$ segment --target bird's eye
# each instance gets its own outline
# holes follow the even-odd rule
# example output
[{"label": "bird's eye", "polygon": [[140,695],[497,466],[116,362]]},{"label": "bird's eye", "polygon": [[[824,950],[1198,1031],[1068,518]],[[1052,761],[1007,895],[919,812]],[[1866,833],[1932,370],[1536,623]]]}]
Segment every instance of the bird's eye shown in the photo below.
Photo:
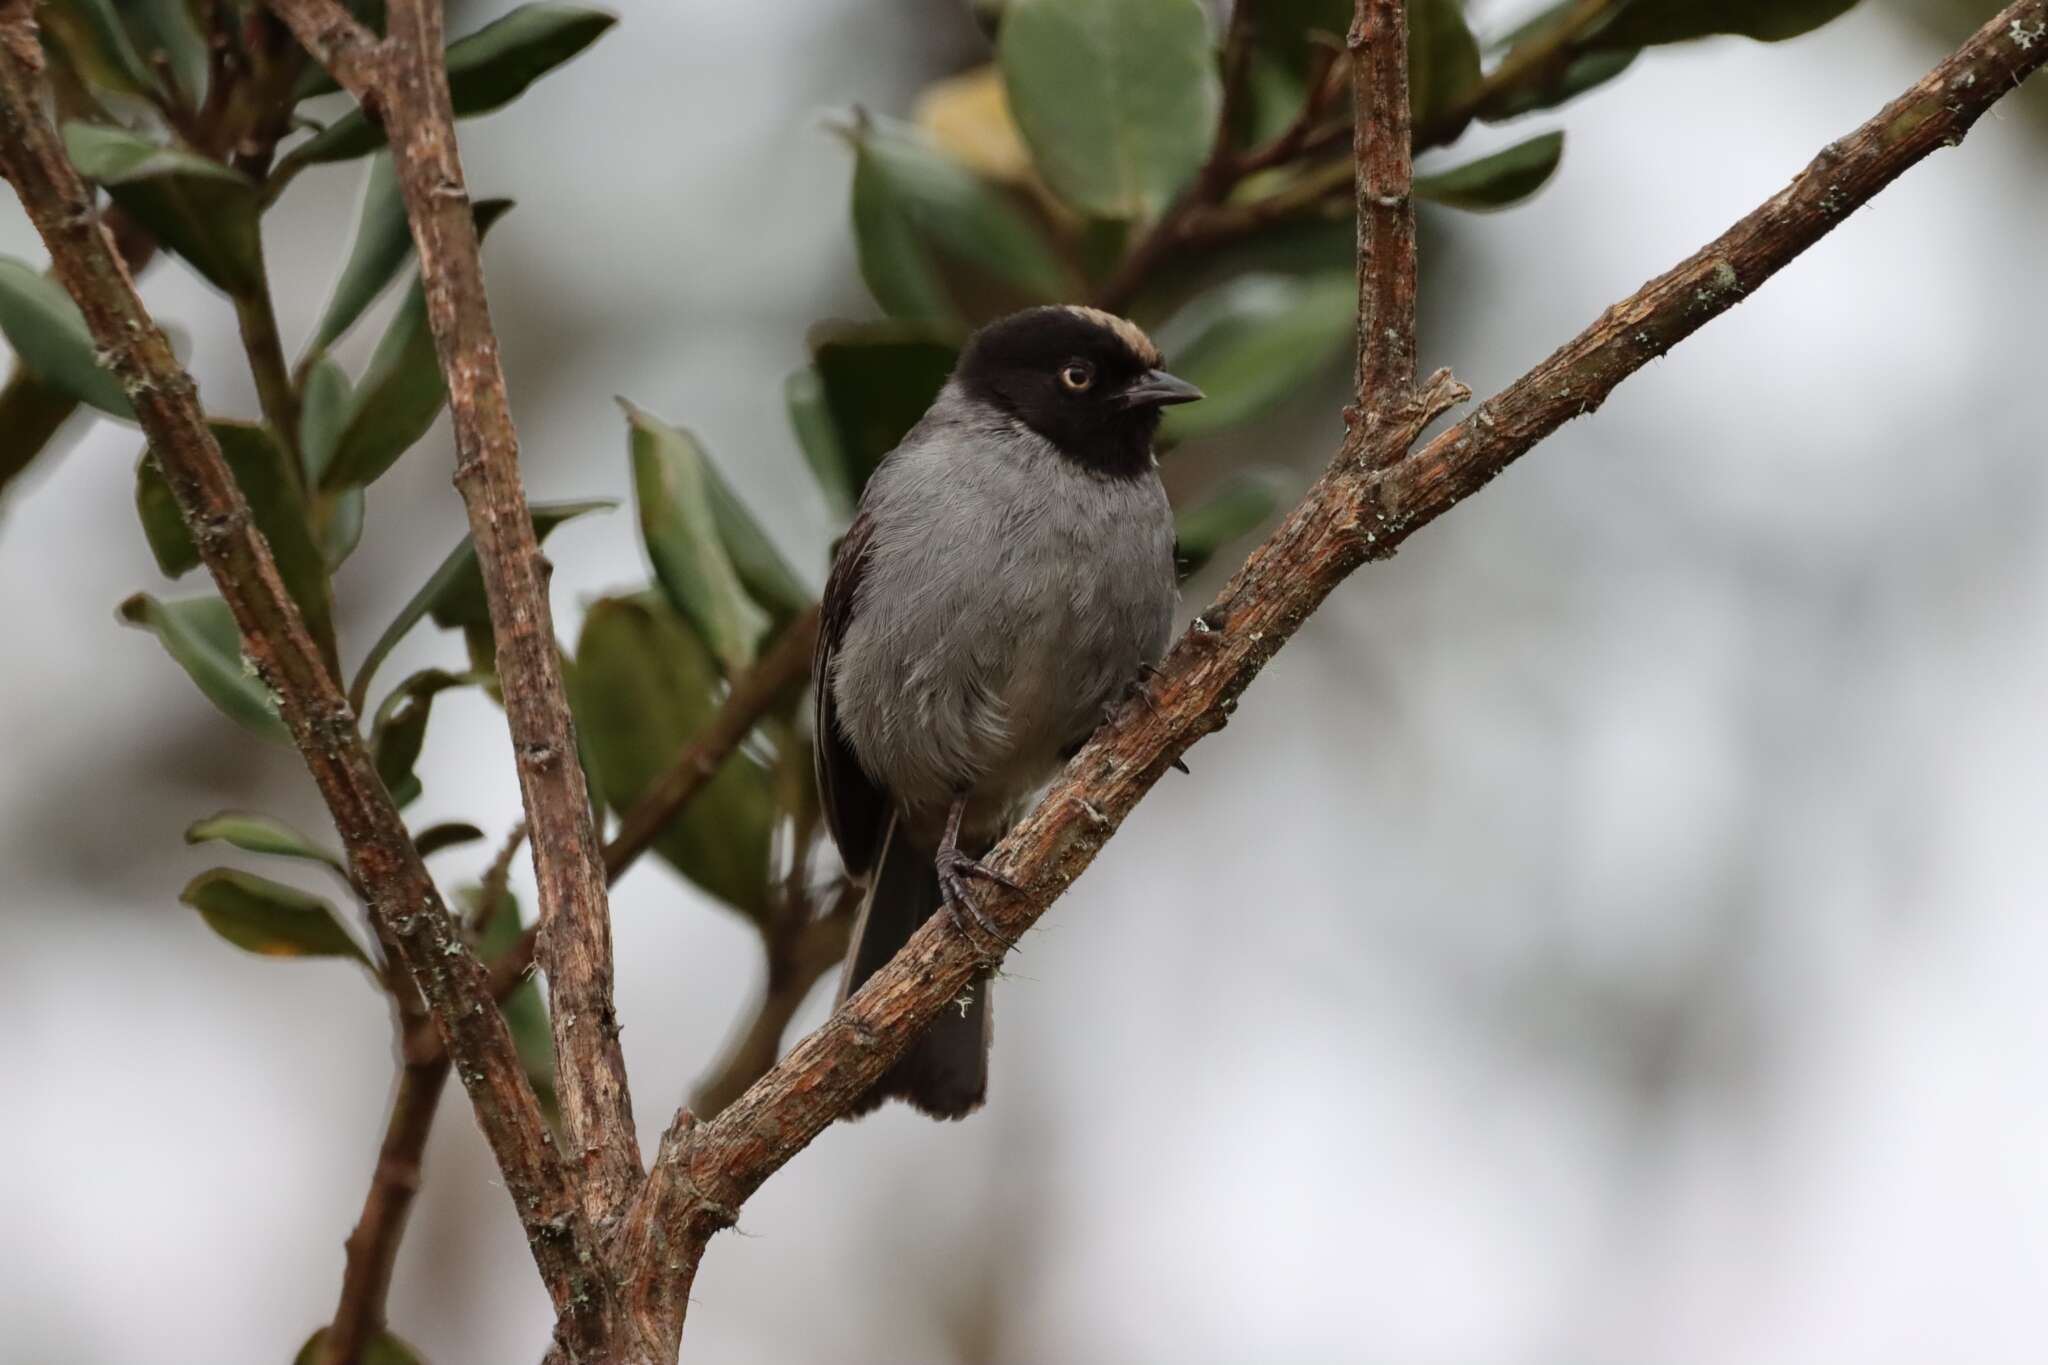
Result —
[{"label": "bird's eye", "polygon": [[1094,383],[1095,373],[1093,367],[1085,362],[1075,361],[1068,364],[1062,369],[1059,376],[1062,384],[1068,391],[1077,393],[1086,391]]}]

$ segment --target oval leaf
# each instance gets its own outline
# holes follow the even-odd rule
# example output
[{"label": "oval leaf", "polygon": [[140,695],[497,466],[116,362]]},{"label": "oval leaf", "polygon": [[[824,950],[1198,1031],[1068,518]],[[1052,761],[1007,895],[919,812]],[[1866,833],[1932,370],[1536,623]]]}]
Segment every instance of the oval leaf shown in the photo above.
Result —
[{"label": "oval leaf", "polygon": [[102,90],[145,96],[155,87],[153,79],[133,45],[110,0],[49,0],[37,9],[37,22],[55,38],[76,70],[89,83]]},{"label": "oval leaf", "polygon": [[1412,189],[1417,198],[1451,207],[1469,210],[1499,209],[1530,197],[1550,179],[1560,164],[1564,134],[1560,130],[1539,136],[1445,172],[1415,178]]},{"label": "oval leaf", "polygon": [[245,296],[263,286],[263,261],[258,225],[258,192],[254,182],[239,172],[194,153],[155,144],[123,129],[73,121],[63,125],[66,152],[81,174],[103,186],[115,202],[151,231],[158,241],[192,265],[205,279],[232,296]]},{"label": "oval leaf", "polygon": [[347,877],[347,868],[340,855],[324,847],[307,835],[274,817],[258,813],[228,810],[195,822],[184,832],[185,843],[193,845],[220,840],[247,852],[319,862]]},{"label": "oval leaf", "polygon": [[79,309],[60,285],[25,263],[11,257],[0,257],[0,330],[23,364],[42,380],[74,398],[112,415],[133,420],[132,408],[117,377],[99,362],[97,349]]},{"label": "oval leaf", "polygon": [[862,277],[886,312],[901,318],[946,320],[990,317],[1061,297],[1070,287],[1064,269],[1020,207],[1001,190],[926,143],[912,129],[864,118],[851,133],[856,155],[852,192],[852,217]]},{"label": "oval leaf", "polygon": [[1434,126],[1459,101],[1468,95],[1483,78],[1479,45],[1465,22],[1459,0],[1409,0],[1410,92],[1411,119],[1417,128],[1430,128],[1436,142],[1450,142],[1461,131],[1463,126],[1438,128]]},{"label": "oval leaf", "polygon": [[392,159],[388,152],[376,155],[369,162],[354,243],[308,347],[311,353],[322,353],[341,337],[396,277],[412,254],[413,242]]},{"label": "oval leaf", "polygon": [[997,56],[1016,120],[1046,182],[1068,203],[1095,216],[1122,219],[1153,218],[1204,161],[1215,130],[1221,91],[1206,17],[1199,0],[1016,0],[1005,9]]},{"label": "oval leaf", "polygon": [[242,658],[240,636],[228,606],[216,596],[165,602],[139,592],[122,603],[118,614],[124,622],[151,631],[207,698],[226,715],[257,736],[280,743],[290,743],[289,732],[277,713],[275,699]]},{"label": "oval leaf", "polygon": [[180,894],[180,901],[196,909],[215,932],[235,945],[253,953],[278,957],[347,957],[368,965],[367,957],[339,922],[330,903],[318,896],[237,869],[214,868],[193,879]]},{"label": "oval leaf", "polygon": [[[450,44],[447,51],[448,82],[455,115],[465,117],[494,111],[518,97],[537,79],[580,53],[617,22],[615,15],[568,4],[536,3],[523,5],[481,29]],[[293,151],[292,160],[315,163],[349,159],[385,145],[383,129],[354,109]]]},{"label": "oval leaf", "polygon": [[1634,0],[1592,35],[1588,43],[1604,49],[1627,48],[1681,42],[1713,35],[1737,35],[1768,42],[1783,41],[1818,28],[1847,12],[1856,0]]},{"label": "oval leaf", "polygon": [[[601,599],[588,611],[568,678],[577,727],[605,798],[614,810],[624,813],[711,721],[722,701],[718,667],[687,623],[657,595],[643,594],[637,597]],[[764,914],[771,903],[770,848],[777,815],[772,776],[759,760],[743,749],[729,757],[697,797],[656,841],[655,850],[699,887],[752,917]]]},{"label": "oval leaf", "polygon": [[[446,388],[428,318],[424,289],[416,276],[407,296],[375,350],[350,403],[348,417],[323,472],[320,487],[327,491],[367,485],[383,474],[432,427],[446,402]],[[473,206],[480,237],[512,206],[509,200],[485,200]]]},{"label": "oval leaf", "polygon": [[430,668],[407,677],[379,706],[371,731],[370,746],[377,773],[401,809],[419,796],[422,787],[414,769],[423,747],[433,700],[438,693],[452,688],[476,684],[480,679],[476,674],[456,674]]},{"label": "oval leaf", "polygon": [[1263,414],[1325,369],[1355,335],[1356,287],[1349,273],[1326,272],[1301,278],[1267,274],[1242,276],[1202,295],[1161,331],[1173,371],[1203,389],[1205,401],[1169,409],[1161,426],[1161,440],[1175,442],[1193,439],[1238,426]]},{"label": "oval leaf", "polygon": [[[317,488],[339,442],[352,406],[352,387],[345,371],[331,358],[322,358],[309,370],[302,389],[299,445],[307,487]],[[315,521],[321,551],[330,574],[341,566],[359,544],[364,524],[367,497],[360,486],[316,496]]]},{"label": "oval leaf", "polygon": [[909,323],[826,325],[812,330],[809,340],[825,408],[836,431],[850,501],[856,504],[870,474],[930,407],[953,368],[959,349],[944,332]]},{"label": "oval leaf", "polygon": [[[421,588],[409,600],[369,650],[350,689],[351,706],[361,714],[369,684],[380,664],[419,620],[431,614],[442,628],[482,629],[490,648],[481,666],[491,668],[495,642],[490,642],[488,605],[472,539],[466,534]],[[529,505],[537,539],[542,541],[561,523],[592,511],[608,510],[617,504],[609,499]]]},{"label": "oval leaf", "polygon": [[631,457],[642,538],[658,580],[673,605],[688,619],[732,676],[748,667],[768,622],[747,595],[720,532],[711,489],[715,476],[695,438],[620,400],[629,420]]},{"label": "oval leaf", "polygon": [[[387,1330],[376,1333],[367,1343],[359,1359],[359,1365],[425,1365],[424,1358],[410,1345]],[[317,1365],[321,1358],[321,1348],[328,1329],[323,1326],[309,1338],[295,1358],[294,1365]]]},{"label": "oval leaf", "polygon": [[[281,579],[300,607],[310,634],[330,652],[333,646],[332,601],[325,557],[313,540],[297,490],[285,477],[284,462],[290,458],[264,425],[217,419],[208,424],[248,504],[255,523],[268,542]],[[146,448],[137,468],[135,503],[152,551],[165,575],[176,578],[198,564],[199,557],[156,459]]]},{"label": "oval leaf", "polygon": [[823,383],[815,366],[806,366],[786,376],[784,392],[788,417],[806,461],[831,510],[842,520],[852,517],[854,505],[848,459],[825,399]]},{"label": "oval leaf", "polygon": [[442,822],[421,831],[413,837],[416,850],[423,859],[446,849],[484,840],[485,835],[480,828],[465,822]]}]

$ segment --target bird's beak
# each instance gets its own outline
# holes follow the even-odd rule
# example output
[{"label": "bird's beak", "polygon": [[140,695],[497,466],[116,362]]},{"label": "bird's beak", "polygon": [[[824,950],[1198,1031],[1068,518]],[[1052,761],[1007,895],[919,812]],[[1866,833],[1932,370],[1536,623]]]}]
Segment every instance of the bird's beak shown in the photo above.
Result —
[{"label": "bird's beak", "polygon": [[1127,408],[1156,407],[1195,401],[1204,398],[1202,391],[1194,385],[1160,369],[1152,369],[1126,386],[1121,395],[1121,405]]}]

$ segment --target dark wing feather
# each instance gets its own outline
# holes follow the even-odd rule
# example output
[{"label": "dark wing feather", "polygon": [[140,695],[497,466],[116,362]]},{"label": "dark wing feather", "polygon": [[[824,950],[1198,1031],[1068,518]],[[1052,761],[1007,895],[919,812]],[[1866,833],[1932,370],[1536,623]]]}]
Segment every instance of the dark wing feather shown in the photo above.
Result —
[{"label": "dark wing feather", "polygon": [[889,795],[868,776],[837,724],[831,674],[834,657],[852,617],[874,525],[872,517],[864,511],[857,516],[838,547],[822,599],[821,622],[814,659],[815,729],[814,755],[818,789],[826,821],[849,873],[863,877],[874,865],[890,810]]}]

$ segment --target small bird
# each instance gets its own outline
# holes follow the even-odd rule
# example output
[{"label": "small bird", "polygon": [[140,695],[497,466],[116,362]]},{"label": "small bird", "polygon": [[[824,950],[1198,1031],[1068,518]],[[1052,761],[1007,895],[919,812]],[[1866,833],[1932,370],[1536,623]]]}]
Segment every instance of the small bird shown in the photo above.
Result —
[{"label": "small bird", "polygon": [[[939,907],[1000,939],[971,898],[969,879],[1004,880],[978,862],[1042,785],[1164,653],[1177,600],[1173,519],[1152,448],[1163,406],[1200,399],[1198,388],[1164,371],[1158,349],[1132,321],[1090,307],[1045,305],[995,320],[971,337],[932,407],[872,474],[827,580],[815,664],[816,774],[826,820],[848,871],[867,886],[839,992],[841,1002],[886,963]],[[990,1012],[985,974],[958,1008],[947,1008],[854,1109],[862,1114],[895,1097],[936,1118],[963,1118],[986,1097]]]}]

